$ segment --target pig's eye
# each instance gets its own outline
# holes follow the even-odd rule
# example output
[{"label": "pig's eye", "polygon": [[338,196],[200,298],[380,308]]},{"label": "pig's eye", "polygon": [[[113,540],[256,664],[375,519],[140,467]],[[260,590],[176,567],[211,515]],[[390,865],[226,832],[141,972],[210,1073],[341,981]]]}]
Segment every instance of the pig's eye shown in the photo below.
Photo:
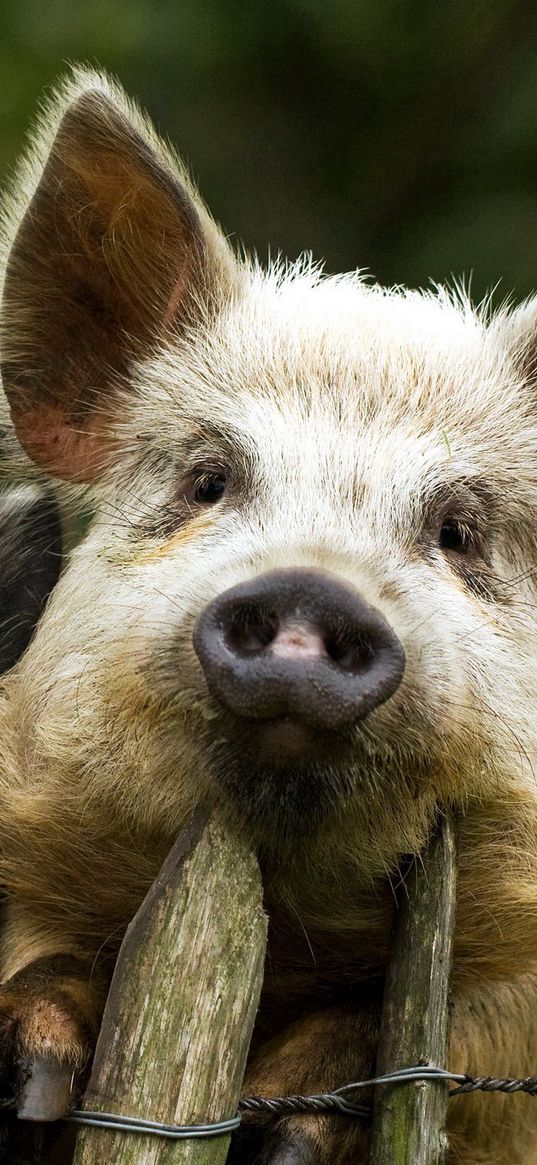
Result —
[{"label": "pig's eye", "polygon": [[211,505],[216,503],[221,500],[225,492],[227,483],[226,475],[222,472],[207,472],[200,476],[195,486],[194,495],[195,502],[206,505]]},{"label": "pig's eye", "polygon": [[471,535],[469,529],[464,523],[452,518],[446,518],[441,526],[439,542],[442,549],[454,551],[463,554],[467,552],[471,544]]}]

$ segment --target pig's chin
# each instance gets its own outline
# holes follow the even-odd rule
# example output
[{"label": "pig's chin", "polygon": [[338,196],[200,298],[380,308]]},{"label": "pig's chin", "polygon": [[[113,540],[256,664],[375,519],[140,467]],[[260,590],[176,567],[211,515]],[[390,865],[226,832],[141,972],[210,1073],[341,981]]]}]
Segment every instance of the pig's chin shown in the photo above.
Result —
[{"label": "pig's chin", "polygon": [[292,718],[284,717],[270,720],[221,721],[213,754],[214,775],[218,784],[233,801],[244,818],[266,842],[268,834],[281,839],[309,833],[347,800],[356,789],[357,775],[353,763],[353,740],[350,736],[325,732],[321,733]]}]

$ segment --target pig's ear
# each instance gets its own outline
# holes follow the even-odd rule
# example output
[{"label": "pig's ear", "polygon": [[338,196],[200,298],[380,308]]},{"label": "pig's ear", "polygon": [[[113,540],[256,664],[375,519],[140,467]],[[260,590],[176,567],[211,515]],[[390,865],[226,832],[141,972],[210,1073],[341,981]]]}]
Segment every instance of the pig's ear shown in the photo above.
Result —
[{"label": "pig's ear", "polygon": [[0,495],[0,674],[15,664],[28,644],[48,596],[58,579],[61,567],[62,544],[59,511],[53,497],[24,486]]},{"label": "pig's ear", "polygon": [[[120,384],[124,390],[131,361],[144,355],[168,330],[178,329],[192,318],[192,313],[217,300],[232,277],[233,262],[226,242],[191,189],[178,163],[116,86],[97,75],[80,72],[64,88],[62,96],[43,121],[35,152],[23,176],[22,188],[34,188],[10,249],[3,298],[2,378],[19,439],[32,460],[52,473],[71,480],[88,481],[97,477],[111,456],[110,424],[114,415],[114,396]],[[51,134],[48,124],[55,115],[56,127],[49,146]]]},{"label": "pig's ear", "polygon": [[[498,341],[503,352],[507,354],[509,361],[513,365],[517,375],[530,385],[535,386],[537,371],[537,297],[534,296],[516,307],[500,311],[491,321],[490,328]],[[532,386],[532,400],[535,400],[535,392]]]}]

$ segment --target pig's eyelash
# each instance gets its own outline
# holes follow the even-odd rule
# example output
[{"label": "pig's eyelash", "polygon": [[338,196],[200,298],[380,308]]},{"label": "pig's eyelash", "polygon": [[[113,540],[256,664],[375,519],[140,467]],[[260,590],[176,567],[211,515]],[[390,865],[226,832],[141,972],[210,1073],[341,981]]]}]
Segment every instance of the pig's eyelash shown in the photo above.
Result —
[{"label": "pig's eyelash", "polygon": [[476,529],[467,520],[447,514],[444,518],[440,527],[439,536],[440,547],[445,550],[465,555],[470,550],[479,549]]},{"label": "pig's eyelash", "polygon": [[444,524],[451,522],[459,526],[470,548],[479,540],[484,540],[485,533],[493,514],[493,492],[486,482],[480,480],[476,482],[461,482],[437,483],[434,489],[422,499],[422,510],[424,517],[424,528],[430,535],[434,533],[438,535]]}]

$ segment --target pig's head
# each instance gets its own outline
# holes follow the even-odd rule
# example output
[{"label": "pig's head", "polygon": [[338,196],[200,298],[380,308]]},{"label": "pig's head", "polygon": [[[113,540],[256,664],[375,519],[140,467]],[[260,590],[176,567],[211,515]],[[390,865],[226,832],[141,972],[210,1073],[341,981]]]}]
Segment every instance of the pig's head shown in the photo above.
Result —
[{"label": "pig's head", "polygon": [[348,813],[408,815],[408,806],[470,798],[527,778],[537,746],[532,710],[537,680],[535,600],[537,471],[537,395],[532,379],[531,354],[537,307],[486,321],[446,294],[387,292],[354,276],[324,279],[306,264],[269,272],[234,257],[177,163],[115,88],[101,78],[78,73],[46,118],[47,135],[24,174],[24,213],[15,216],[4,290],[3,380],[19,438],[31,458],[52,475],[90,484],[98,511],[92,529],[60,582],[29,651],[9,683],[18,685],[24,765],[49,769],[150,828],[174,830],[199,796],[234,803],[263,836],[299,835],[318,822]]}]

